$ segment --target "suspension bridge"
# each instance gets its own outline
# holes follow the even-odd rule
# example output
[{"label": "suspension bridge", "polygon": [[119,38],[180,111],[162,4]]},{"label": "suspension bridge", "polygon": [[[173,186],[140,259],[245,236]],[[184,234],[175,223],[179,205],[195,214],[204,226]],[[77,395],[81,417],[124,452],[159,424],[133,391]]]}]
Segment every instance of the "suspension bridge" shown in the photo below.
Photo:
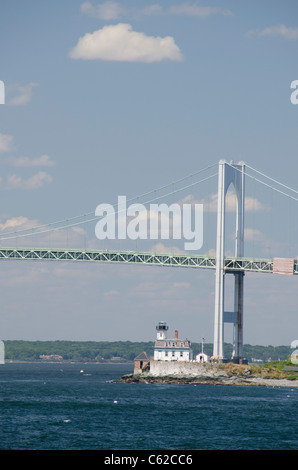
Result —
[{"label": "suspension bridge", "polygon": [[[241,162],[237,164],[222,160],[217,164],[209,166],[191,175],[192,178],[213,167],[218,165],[218,171],[206,178],[194,181],[178,189],[173,189],[161,196],[156,196],[157,190],[151,191],[131,200],[146,198],[144,204],[149,203],[193,187],[213,177],[218,176],[217,207],[217,224],[216,251],[214,255],[207,255],[183,253],[162,253],[120,250],[109,250],[12,247],[0,247],[0,260],[76,261],[98,263],[123,263],[172,267],[215,270],[216,275],[215,288],[214,331],[213,356],[220,361],[225,361],[223,352],[224,336],[224,323],[233,323],[233,350],[232,359],[236,362],[243,362],[243,304],[244,276],[245,272],[298,275],[298,260],[294,258],[253,258],[244,256],[245,176],[247,176],[267,187],[293,200],[298,202],[298,192],[288,186]],[[97,216],[89,218],[94,212],[85,214],[47,224],[40,225],[19,230],[2,232],[0,236],[0,244],[4,241],[25,239],[33,235],[41,235],[78,226],[99,220]],[[236,197],[236,213],[235,252],[234,256],[227,256],[225,251],[226,196],[230,185],[234,186]],[[234,278],[234,309],[230,311],[225,311],[225,278],[226,274],[232,274]],[[163,190],[173,187],[173,182],[158,189]],[[180,183],[189,177],[184,177],[174,183]],[[255,172],[259,176],[253,176],[247,169]],[[148,199],[150,193],[154,196]]]}]

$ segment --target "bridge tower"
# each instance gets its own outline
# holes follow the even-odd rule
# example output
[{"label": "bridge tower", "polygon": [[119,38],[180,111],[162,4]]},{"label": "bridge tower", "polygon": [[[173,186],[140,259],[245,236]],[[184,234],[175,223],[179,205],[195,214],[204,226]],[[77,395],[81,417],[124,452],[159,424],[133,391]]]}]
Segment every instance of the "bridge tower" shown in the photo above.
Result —
[{"label": "bridge tower", "polygon": [[226,207],[225,202],[228,189],[232,183],[235,189],[237,203],[236,208],[235,256],[236,257],[244,257],[244,215],[245,193],[245,166],[243,162],[236,164],[222,160],[219,162],[218,185],[217,231],[216,254],[216,273],[215,296],[214,335],[213,356],[217,357],[220,362],[224,360],[223,348],[224,340],[224,323],[233,323],[233,350],[232,359],[236,362],[242,362],[243,356],[243,294],[244,272],[231,272],[234,276],[234,311],[225,311],[224,307],[225,281],[225,271],[224,267],[225,253],[225,217]]}]

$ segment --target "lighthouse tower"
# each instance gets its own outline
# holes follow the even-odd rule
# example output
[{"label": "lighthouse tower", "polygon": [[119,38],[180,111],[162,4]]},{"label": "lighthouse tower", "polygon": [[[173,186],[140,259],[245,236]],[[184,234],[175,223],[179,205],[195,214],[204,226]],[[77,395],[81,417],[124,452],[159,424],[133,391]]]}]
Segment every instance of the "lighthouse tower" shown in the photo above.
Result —
[{"label": "lighthouse tower", "polygon": [[166,339],[167,335],[168,326],[167,326],[166,322],[162,321],[160,321],[156,327],[157,333],[157,340],[161,340]]}]

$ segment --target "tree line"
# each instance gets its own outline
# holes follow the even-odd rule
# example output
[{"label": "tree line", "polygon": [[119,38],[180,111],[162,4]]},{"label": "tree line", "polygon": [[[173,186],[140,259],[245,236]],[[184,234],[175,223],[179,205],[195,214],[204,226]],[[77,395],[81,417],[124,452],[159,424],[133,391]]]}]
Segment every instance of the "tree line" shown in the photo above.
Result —
[{"label": "tree line", "polygon": [[[102,341],[98,342],[94,341],[35,341],[13,340],[4,341],[5,349],[5,361],[26,361],[30,362],[34,361],[47,360],[59,360],[81,362],[133,361],[136,356],[144,351],[150,356],[153,356],[154,348],[154,342],[108,341]],[[288,359],[292,352],[290,346],[263,346],[245,344],[243,347],[243,356],[250,362],[258,361],[263,362]],[[232,344],[224,343],[224,353],[225,357],[230,358],[232,354]],[[210,356],[212,355],[213,343],[204,343],[204,352]],[[192,347],[194,356],[200,352],[202,348],[201,343],[192,343]]]}]

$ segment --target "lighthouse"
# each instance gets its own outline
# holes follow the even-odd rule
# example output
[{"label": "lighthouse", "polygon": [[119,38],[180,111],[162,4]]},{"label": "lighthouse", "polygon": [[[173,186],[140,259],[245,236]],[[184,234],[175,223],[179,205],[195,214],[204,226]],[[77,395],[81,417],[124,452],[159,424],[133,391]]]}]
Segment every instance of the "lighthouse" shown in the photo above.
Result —
[{"label": "lighthouse", "polygon": [[166,339],[167,335],[168,326],[167,325],[165,321],[160,321],[156,327],[157,333],[157,340],[162,340]]},{"label": "lighthouse", "polygon": [[193,355],[190,341],[186,339],[184,340],[179,339],[177,330],[175,330],[175,336],[172,340],[167,338],[167,333],[168,327],[165,321],[160,321],[156,327],[157,332],[157,336],[154,348],[154,360],[169,361],[183,361],[188,362],[193,359]]}]

